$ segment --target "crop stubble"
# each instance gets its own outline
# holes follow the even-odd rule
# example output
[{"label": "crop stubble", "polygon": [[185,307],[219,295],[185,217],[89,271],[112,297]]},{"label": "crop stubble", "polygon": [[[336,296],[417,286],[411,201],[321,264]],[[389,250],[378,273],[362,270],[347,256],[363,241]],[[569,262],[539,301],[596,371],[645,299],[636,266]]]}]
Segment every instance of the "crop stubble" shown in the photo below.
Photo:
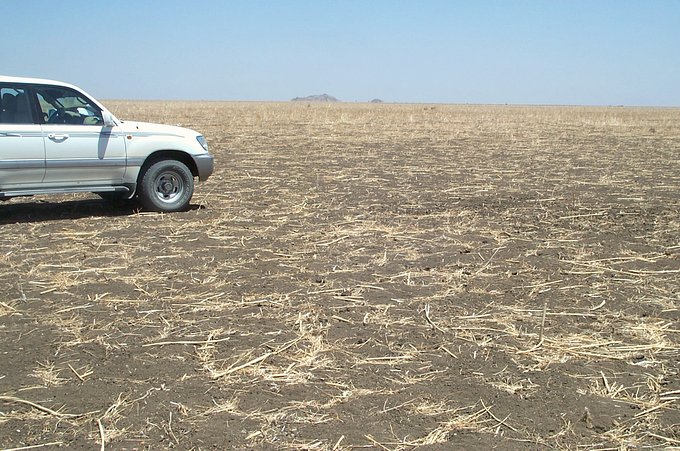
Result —
[{"label": "crop stubble", "polygon": [[485,448],[520,449],[634,448],[680,445],[679,321],[680,227],[680,110],[672,109],[478,106],[110,101],[119,117],[184,125],[204,132],[218,161],[210,181],[198,185],[191,211],[169,215],[140,213],[135,205],[110,206],[90,196],[14,199],[0,206],[0,448],[44,445],[116,449],[170,448],[407,449]]}]

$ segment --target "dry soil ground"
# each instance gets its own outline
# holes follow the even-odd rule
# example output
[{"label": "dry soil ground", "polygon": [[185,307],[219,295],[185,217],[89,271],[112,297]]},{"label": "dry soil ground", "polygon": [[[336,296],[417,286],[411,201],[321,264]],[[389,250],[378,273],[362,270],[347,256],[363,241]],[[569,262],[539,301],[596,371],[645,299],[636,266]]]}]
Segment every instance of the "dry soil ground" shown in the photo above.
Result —
[{"label": "dry soil ground", "polygon": [[207,183],[198,185],[190,212],[164,215],[139,212],[137,205],[111,206],[91,195],[11,199],[0,207],[0,448],[141,449],[494,449],[656,449],[680,445],[680,109],[654,109],[397,105],[108,102],[119,117],[186,125],[204,132],[217,158],[217,171]]}]

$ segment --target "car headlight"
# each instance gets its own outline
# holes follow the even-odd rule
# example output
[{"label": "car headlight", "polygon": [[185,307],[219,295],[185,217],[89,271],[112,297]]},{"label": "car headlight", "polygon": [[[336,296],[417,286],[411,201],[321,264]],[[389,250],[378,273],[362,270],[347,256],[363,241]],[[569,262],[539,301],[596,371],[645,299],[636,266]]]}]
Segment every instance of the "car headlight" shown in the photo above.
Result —
[{"label": "car headlight", "polygon": [[196,137],[196,138],[200,145],[207,151],[208,151],[208,144],[204,136],[200,135]]}]

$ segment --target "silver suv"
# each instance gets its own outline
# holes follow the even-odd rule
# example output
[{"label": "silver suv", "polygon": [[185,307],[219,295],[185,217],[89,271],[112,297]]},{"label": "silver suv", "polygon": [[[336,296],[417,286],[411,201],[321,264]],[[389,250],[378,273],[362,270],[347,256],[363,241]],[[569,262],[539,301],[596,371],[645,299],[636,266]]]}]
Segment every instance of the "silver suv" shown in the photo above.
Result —
[{"label": "silver suv", "polygon": [[108,200],[129,199],[137,196],[146,209],[162,212],[173,212],[187,209],[194,190],[194,176],[204,182],[213,172],[214,160],[202,135],[190,129],[163,125],[119,120],[100,103],[75,86],[57,81],[0,76],[0,201],[17,196],[58,193],[93,192]]}]

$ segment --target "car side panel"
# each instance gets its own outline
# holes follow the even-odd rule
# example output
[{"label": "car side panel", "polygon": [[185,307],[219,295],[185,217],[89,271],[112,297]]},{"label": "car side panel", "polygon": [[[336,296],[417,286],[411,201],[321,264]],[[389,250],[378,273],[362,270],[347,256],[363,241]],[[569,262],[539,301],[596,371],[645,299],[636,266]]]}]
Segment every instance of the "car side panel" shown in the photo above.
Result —
[{"label": "car side panel", "polygon": [[127,171],[125,177],[126,182],[132,183],[136,183],[141,169],[148,157],[155,152],[162,151],[176,151],[183,152],[189,155],[195,154],[196,150],[191,147],[181,136],[169,133],[132,131],[126,133],[127,157]]},{"label": "car side panel", "polygon": [[0,189],[19,185],[34,186],[42,184],[45,173],[45,148],[40,124],[0,124]]},{"label": "car side panel", "polygon": [[125,136],[118,127],[109,128],[101,126],[91,125],[46,124],[42,126],[44,136],[46,169],[44,181],[47,185],[66,183],[76,184],[97,182],[98,183],[115,184],[123,182],[126,170],[126,149]]}]

